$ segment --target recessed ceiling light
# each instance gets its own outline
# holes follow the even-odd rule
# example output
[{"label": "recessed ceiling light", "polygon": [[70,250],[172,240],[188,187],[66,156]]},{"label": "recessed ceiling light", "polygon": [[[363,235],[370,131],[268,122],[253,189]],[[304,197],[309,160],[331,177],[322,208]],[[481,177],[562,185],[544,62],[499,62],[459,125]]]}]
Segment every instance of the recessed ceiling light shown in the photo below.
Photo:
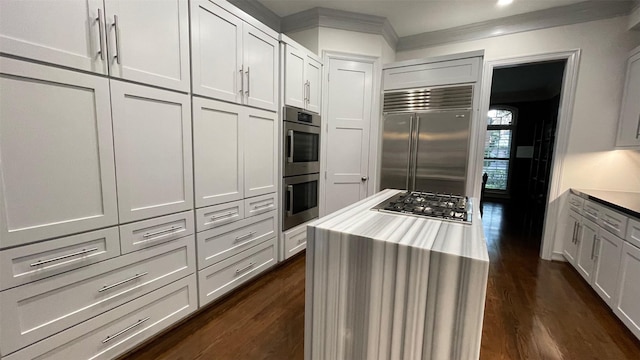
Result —
[{"label": "recessed ceiling light", "polygon": [[514,1],[512,0],[498,0],[497,5],[500,6],[505,6],[510,4]]}]

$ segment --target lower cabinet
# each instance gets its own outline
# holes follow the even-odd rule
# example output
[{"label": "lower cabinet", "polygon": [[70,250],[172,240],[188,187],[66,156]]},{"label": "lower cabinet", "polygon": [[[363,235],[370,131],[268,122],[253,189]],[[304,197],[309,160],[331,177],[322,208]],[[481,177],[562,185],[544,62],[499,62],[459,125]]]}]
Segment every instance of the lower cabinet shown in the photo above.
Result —
[{"label": "lower cabinet", "polygon": [[285,232],[284,233],[284,244],[283,248],[284,254],[283,259],[287,259],[306,249],[307,231],[307,223],[298,226]]},{"label": "lower cabinet", "polygon": [[620,262],[624,241],[616,236],[608,233],[605,231],[601,231],[597,240],[596,247],[596,263],[593,275],[593,280],[592,284],[594,289],[609,306],[614,307],[615,294],[618,284],[618,278]]},{"label": "lower cabinet", "polygon": [[191,274],[152,292],[43,340],[15,353],[3,358],[7,360],[39,359],[58,360],[81,359],[111,359],[123,353],[193,312],[197,309],[197,293],[196,274]]},{"label": "lower cabinet", "polygon": [[640,305],[639,301],[640,297],[640,249],[628,243],[624,243],[623,245],[617,286],[618,290],[613,309],[618,316],[637,337],[640,338]]},{"label": "lower cabinet", "polygon": [[578,246],[576,267],[581,276],[590,283],[592,276],[595,265],[595,245],[598,232],[598,225],[590,221],[583,218],[578,231]]},{"label": "lower cabinet", "polygon": [[563,237],[564,244],[563,245],[563,253],[568,262],[569,261],[573,266],[576,262],[578,247],[578,241],[577,234],[579,229],[580,223],[580,215],[573,211],[569,211],[566,217],[565,228],[565,233]]}]

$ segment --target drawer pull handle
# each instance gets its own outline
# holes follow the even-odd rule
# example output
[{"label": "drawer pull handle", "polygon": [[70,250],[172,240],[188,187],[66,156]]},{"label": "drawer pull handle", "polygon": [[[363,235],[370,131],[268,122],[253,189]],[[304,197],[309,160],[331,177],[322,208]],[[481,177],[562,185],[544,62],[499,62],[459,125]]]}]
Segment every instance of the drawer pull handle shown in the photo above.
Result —
[{"label": "drawer pull handle", "polygon": [[45,264],[61,260],[72,257],[83,255],[88,253],[93,252],[98,250],[98,248],[91,248],[89,249],[84,249],[80,251],[74,253],[68,254],[45,260],[40,260],[34,263],[30,264],[31,267],[36,267]]},{"label": "drawer pull handle", "polygon": [[258,205],[253,208],[256,210],[266,208],[268,208],[273,207],[273,203],[267,203],[269,204]]},{"label": "drawer pull handle", "polygon": [[615,231],[619,231],[619,229],[618,225],[610,222],[606,220],[602,220],[604,221],[604,225],[605,225],[611,228],[617,230]]},{"label": "drawer pull handle", "polygon": [[132,277],[118,282],[110,285],[106,285],[99,289],[98,292],[102,292],[110,289],[124,284],[137,279],[148,274],[148,272],[144,272],[144,273],[137,274]]},{"label": "drawer pull handle", "polygon": [[236,275],[242,273],[251,268],[255,265],[252,261],[251,263],[250,263],[246,266],[240,269],[237,269],[236,271]]},{"label": "drawer pull handle", "polygon": [[598,216],[596,212],[592,212],[585,209],[585,213],[586,213],[591,216],[595,218],[597,218],[597,216]]},{"label": "drawer pull handle", "polygon": [[236,214],[238,213],[234,211],[230,211],[225,213],[216,215],[210,217],[211,220],[214,221],[218,219],[226,218]]},{"label": "drawer pull handle", "polygon": [[253,236],[256,232],[254,231],[252,231],[244,235],[236,237],[235,240],[237,241]]},{"label": "drawer pull handle", "polygon": [[139,320],[134,324],[129,326],[112,335],[107,336],[101,343],[105,344],[117,337],[133,329],[138,326],[142,325],[142,324],[150,319],[150,317],[147,317]]},{"label": "drawer pull handle", "polygon": [[306,237],[302,237],[304,238],[299,239],[297,243],[300,244],[304,243],[306,241]]},{"label": "drawer pull handle", "polygon": [[182,229],[182,227],[178,226],[172,226],[171,228],[163,230],[150,233],[147,233],[143,234],[143,238],[147,239],[148,238],[169,233],[172,233]]}]

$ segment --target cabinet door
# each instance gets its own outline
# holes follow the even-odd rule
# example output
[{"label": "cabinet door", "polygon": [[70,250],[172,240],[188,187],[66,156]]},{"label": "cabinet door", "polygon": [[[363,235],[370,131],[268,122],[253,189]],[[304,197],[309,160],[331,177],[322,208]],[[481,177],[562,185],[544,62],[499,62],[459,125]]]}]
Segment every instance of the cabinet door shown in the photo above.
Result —
[{"label": "cabinet door", "polygon": [[577,234],[578,228],[580,221],[580,216],[576,213],[572,211],[568,211],[566,218],[565,225],[565,233],[563,237],[564,241],[564,246],[563,250],[565,258],[573,265],[576,266],[577,250]]},{"label": "cabinet door", "polygon": [[244,93],[241,84],[243,77],[242,60],[242,21],[209,1],[191,1],[191,23],[193,80],[193,93],[204,96],[232,102],[241,102]]},{"label": "cabinet door", "polygon": [[640,148],[640,101],[637,100],[640,99],[640,52],[630,58],[627,65],[627,69],[625,86],[618,128],[618,135],[616,145],[624,147],[636,147]]},{"label": "cabinet door", "polygon": [[180,91],[188,92],[190,87],[189,78],[189,38],[188,5],[187,1],[175,0],[151,1],[105,0],[108,26],[108,36],[110,47],[109,55],[111,68],[111,75],[116,77]]},{"label": "cabinet door", "polygon": [[618,281],[618,290],[615,302],[614,311],[627,326],[636,337],[640,338],[640,302],[637,301],[640,297],[640,269],[640,249],[628,243],[624,243],[621,257]]},{"label": "cabinet door", "polygon": [[243,40],[243,50],[245,78],[245,104],[269,110],[276,111],[278,102],[278,42],[274,39],[248,24],[243,24],[244,33]]},{"label": "cabinet door", "polygon": [[317,113],[321,113],[321,92],[322,70],[322,64],[307,56],[306,71],[306,75],[308,83],[307,96],[307,110]]},{"label": "cabinet door", "polygon": [[248,109],[248,114],[243,125],[244,140],[244,197],[251,197],[271,193],[276,191],[277,178],[277,117],[276,113],[254,109]]},{"label": "cabinet door", "polygon": [[109,84],[107,78],[6,58],[0,59],[0,247],[21,245],[34,241],[115,225],[117,221],[115,176],[110,104],[109,99]]},{"label": "cabinet door", "polygon": [[596,246],[596,258],[595,271],[593,277],[593,286],[596,292],[612,307],[614,306],[614,297],[617,291],[618,279],[618,273],[623,245],[623,240],[601,229],[600,235],[597,239]]},{"label": "cabinet door", "polygon": [[585,219],[584,218],[579,227],[578,234],[578,249],[576,267],[578,271],[587,281],[591,280],[595,263],[595,244],[599,227],[594,223]]},{"label": "cabinet door", "polygon": [[106,47],[104,33],[104,9],[102,0],[33,1],[15,0],[1,0],[0,5],[0,52],[102,74],[107,74]]},{"label": "cabinet door", "polygon": [[285,87],[284,91],[285,97],[285,104],[288,105],[304,109],[306,105],[306,92],[305,84],[306,80],[305,75],[305,53],[287,45],[285,51]]},{"label": "cabinet door", "polygon": [[244,152],[241,133],[241,124],[246,114],[246,109],[242,106],[194,97],[193,101],[194,151],[194,163],[196,207],[208,206],[242,199],[243,195],[244,157]]},{"label": "cabinet door", "polygon": [[112,80],[111,82],[115,153],[117,174],[119,216],[121,223],[129,222],[187,210],[193,207],[192,157],[190,100],[188,95]]}]

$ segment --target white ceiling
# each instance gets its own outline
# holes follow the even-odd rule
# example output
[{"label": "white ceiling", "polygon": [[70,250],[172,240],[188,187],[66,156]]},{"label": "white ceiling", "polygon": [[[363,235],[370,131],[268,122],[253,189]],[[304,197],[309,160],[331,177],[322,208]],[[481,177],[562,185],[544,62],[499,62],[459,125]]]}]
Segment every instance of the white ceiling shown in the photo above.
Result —
[{"label": "white ceiling", "polygon": [[519,14],[580,2],[585,0],[515,0],[512,4],[505,6],[497,6],[497,0],[260,0],[258,1],[282,17],[316,7],[322,7],[385,17],[389,20],[400,37],[454,27]]}]

